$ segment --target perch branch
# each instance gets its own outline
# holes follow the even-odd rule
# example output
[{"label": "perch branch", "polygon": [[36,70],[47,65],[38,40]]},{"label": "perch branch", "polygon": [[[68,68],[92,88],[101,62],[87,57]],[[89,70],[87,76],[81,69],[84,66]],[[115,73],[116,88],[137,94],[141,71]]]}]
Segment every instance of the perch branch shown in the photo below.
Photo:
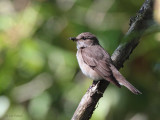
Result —
[{"label": "perch branch", "polygon": [[[118,47],[114,52],[111,57],[116,68],[119,69],[122,67],[123,67],[123,63],[127,60],[132,52],[138,44],[140,41],[141,36],[143,35],[144,31],[152,25],[154,24],[153,17],[153,1],[155,0],[146,0],[140,9],[135,17],[130,19],[130,27],[123,39],[124,43],[118,46]],[[93,83],[81,100],[72,118],[72,120],[88,120],[90,119],[92,115],[96,105],[100,98],[102,97],[105,90],[109,84],[109,82],[102,80],[98,82],[93,82]]]}]

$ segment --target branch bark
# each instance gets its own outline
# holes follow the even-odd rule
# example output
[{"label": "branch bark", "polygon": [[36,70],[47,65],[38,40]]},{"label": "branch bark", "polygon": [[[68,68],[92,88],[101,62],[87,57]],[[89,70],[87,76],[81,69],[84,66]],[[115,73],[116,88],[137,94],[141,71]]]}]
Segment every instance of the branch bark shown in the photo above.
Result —
[{"label": "branch bark", "polygon": [[[153,25],[154,24],[153,15],[153,4],[154,0],[146,0],[138,12],[136,16],[131,18],[130,21],[130,27],[123,39],[124,43],[119,45],[117,49],[114,52],[111,57],[116,68],[119,69],[122,67],[123,67],[123,63],[127,60],[132,52],[136,47],[139,44],[141,36],[142,36],[146,29]],[[88,90],[81,100],[72,118],[72,120],[88,120],[90,119],[92,115],[94,110],[96,109],[95,107],[100,98],[102,97],[105,90],[109,84],[110,83],[104,80],[100,80],[102,81],[94,82],[93,83]]]}]

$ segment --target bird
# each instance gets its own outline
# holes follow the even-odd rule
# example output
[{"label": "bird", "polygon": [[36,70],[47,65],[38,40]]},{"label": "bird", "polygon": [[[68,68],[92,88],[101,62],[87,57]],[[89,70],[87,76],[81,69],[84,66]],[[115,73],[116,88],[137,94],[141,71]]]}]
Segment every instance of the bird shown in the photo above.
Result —
[{"label": "bird", "polygon": [[99,43],[99,41],[95,35],[89,32],[84,32],[75,37],[70,37],[69,39],[75,42],[76,42],[77,48],[77,53],[76,55],[80,69],[81,69],[82,73],[94,81],[105,80],[106,80],[111,83],[112,83],[120,88],[122,87],[120,86],[124,86],[129,89],[132,93],[137,94],[142,94],[139,90],[134,87],[131,83],[130,84],[117,69],[113,64],[113,60],[112,62],[111,57],[109,54]]}]

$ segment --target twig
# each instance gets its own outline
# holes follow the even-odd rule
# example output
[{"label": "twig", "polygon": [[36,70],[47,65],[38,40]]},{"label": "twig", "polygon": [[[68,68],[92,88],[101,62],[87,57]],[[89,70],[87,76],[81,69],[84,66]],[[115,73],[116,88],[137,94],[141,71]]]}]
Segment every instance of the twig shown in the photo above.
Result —
[{"label": "twig", "polygon": [[[155,0],[146,0],[135,17],[130,19],[130,27],[124,38],[125,43],[122,44],[118,46],[118,47],[114,52],[111,57],[115,66],[119,69],[122,67],[123,67],[123,63],[127,60],[134,49],[138,44],[140,41],[140,39],[146,29],[153,25],[153,1]],[[92,115],[96,105],[100,98],[102,97],[105,90],[109,84],[110,83],[104,80],[102,80],[97,83],[98,82],[93,82],[92,86],[91,86],[81,100],[72,118],[72,120],[88,120],[90,119]]]}]

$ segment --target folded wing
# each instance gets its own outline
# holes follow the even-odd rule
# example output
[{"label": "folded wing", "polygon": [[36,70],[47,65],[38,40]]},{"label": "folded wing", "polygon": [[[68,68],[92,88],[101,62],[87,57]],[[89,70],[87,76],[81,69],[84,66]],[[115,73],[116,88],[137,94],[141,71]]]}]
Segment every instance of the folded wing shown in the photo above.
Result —
[{"label": "folded wing", "polygon": [[82,55],[83,61],[94,70],[101,76],[106,80],[107,80],[112,83],[119,87],[121,87],[117,80],[114,77],[110,68],[110,66],[109,62],[110,58],[109,54],[106,54],[102,47],[98,46],[90,46],[92,47],[82,49],[81,53]]},{"label": "folded wing", "polygon": [[114,84],[119,87],[122,87],[119,85],[124,85],[126,87],[132,92],[135,94],[141,94],[141,92],[137,89],[122,76],[122,75],[116,68],[112,63],[111,59],[109,55],[101,46],[97,45],[93,46],[90,46],[92,47],[82,49],[82,57],[85,63],[89,66],[94,70],[101,76],[106,80]]}]

